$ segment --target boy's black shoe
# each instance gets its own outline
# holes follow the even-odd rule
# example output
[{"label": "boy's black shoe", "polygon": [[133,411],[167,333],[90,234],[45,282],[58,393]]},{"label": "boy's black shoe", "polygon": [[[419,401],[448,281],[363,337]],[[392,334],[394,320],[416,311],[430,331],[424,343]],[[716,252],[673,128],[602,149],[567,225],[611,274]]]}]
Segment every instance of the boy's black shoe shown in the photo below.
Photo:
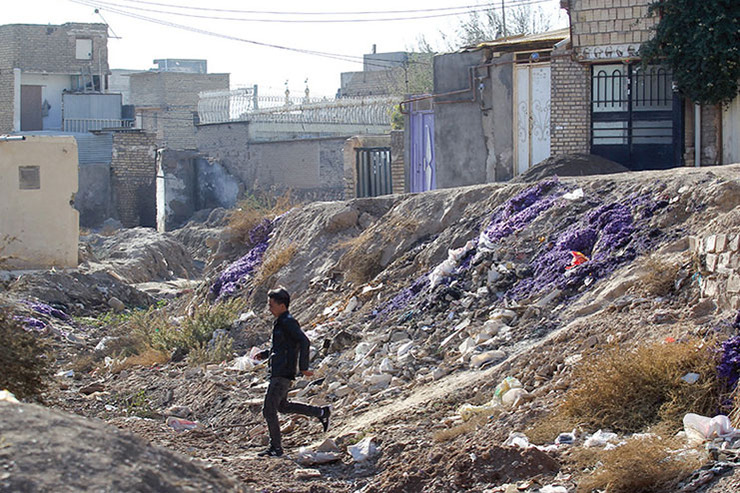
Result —
[{"label": "boy's black shoe", "polygon": [[322,409],[322,414],[318,418],[321,423],[323,427],[324,432],[326,432],[330,426],[331,406],[323,406]]},{"label": "boy's black shoe", "polygon": [[257,456],[262,457],[279,457],[283,455],[283,451],[282,449],[278,449],[271,447],[269,447],[269,448],[263,451],[258,453]]}]

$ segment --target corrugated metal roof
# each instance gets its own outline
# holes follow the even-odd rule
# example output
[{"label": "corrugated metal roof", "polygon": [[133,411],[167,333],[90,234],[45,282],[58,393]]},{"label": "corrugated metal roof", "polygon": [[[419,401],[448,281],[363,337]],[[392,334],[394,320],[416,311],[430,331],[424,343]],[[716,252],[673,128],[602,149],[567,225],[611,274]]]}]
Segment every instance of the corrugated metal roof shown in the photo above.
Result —
[{"label": "corrugated metal roof", "polygon": [[550,42],[554,44],[569,37],[569,28],[555,30],[541,33],[526,35],[520,35],[512,36],[478,44],[479,45],[463,48],[463,51],[474,51],[486,48],[505,48],[516,47],[520,45],[525,45],[533,43]]},{"label": "corrugated metal roof", "polygon": [[55,135],[72,136],[76,139],[78,150],[78,160],[79,164],[110,164],[112,160],[112,155],[113,137],[112,133],[85,133],[67,132],[52,130],[47,130],[43,131],[32,131],[16,132],[12,135]]},{"label": "corrugated metal roof", "polygon": [[113,137],[112,133],[102,133],[98,134],[90,133],[76,133],[74,135],[77,141],[78,149],[78,160],[80,165],[87,164],[110,164],[112,160],[112,155]]}]

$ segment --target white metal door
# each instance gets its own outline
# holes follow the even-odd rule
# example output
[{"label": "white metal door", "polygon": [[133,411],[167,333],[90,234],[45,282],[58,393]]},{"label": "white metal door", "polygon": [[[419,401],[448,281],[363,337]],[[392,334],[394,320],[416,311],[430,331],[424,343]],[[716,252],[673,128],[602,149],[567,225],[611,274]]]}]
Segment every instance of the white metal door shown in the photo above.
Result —
[{"label": "white metal door", "polygon": [[531,167],[550,156],[550,64],[545,64],[515,65],[515,81],[516,85],[515,114],[516,170],[518,174],[524,173]]}]

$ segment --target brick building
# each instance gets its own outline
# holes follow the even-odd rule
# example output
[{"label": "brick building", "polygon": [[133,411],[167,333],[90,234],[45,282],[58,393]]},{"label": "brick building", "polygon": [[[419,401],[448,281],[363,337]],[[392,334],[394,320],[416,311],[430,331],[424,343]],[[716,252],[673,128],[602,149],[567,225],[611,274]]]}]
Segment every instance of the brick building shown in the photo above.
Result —
[{"label": "brick building", "polygon": [[157,69],[152,71],[130,74],[130,101],[135,107],[138,126],[148,132],[154,133],[160,146],[175,150],[196,150],[195,132],[198,121],[198,107],[199,93],[203,91],[229,90],[229,74],[192,73]]},{"label": "brick building", "polygon": [[140,130],[112,131],[112,141],[113,151],[110,165],[111,181],[111,190],[116,214],[124,227],[134,227],[139,226],[156,227],[156,139],[154,135]]},{"label": "brick building", "polygon": [[[71,92],[106,92],[108,75],[107,26],[103,24],[67,23],[61,25],[43,25],[13,24],[0,26],[0,134],[21,131],[50,130],[63,130],[63,94]],[[120,116],[120,103],[111,107],[112,114],[92,114],[84,116],[106,118]]]},{"label": "brick building", "polygon": [[[648,7],[653,0],[561,0],[561,7],[567,10],[570,20],[570,41],[558,45],[552,54],[551,75],[551,154],[590,152],[618,162],[634,170],[667,168],[685,165],[709,165],[722,163],[722,109],[715,106],[697,107],[673,90],[671,71],[661,66],[641,67],[639,55],[640,45],[651,38],[658,17],[648,17]],[[697,146],[701,149],[699,157],[694,153]]]}]

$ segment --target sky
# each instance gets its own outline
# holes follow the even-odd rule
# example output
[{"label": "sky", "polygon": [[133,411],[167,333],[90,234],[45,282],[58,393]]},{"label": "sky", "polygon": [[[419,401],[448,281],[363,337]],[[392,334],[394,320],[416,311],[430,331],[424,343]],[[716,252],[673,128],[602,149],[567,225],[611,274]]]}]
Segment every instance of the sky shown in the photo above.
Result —
[{"label": "sky", "polygon": [[[477,0],[375,0],[368,2],[327,0],[307,2],[303,0],[275,0],[271,2],[251,0],[57,0],[0,0],[13,6],[0,11],[0,24],[62,24],[66,22],[105,23],[109,25],[109,68],[149,70],[154,59],[171,58],[206,59],[210,73],[231,73],[231,88],[259,84],[261,94],[282,94],[287,80],[292,94],[303,93],[307,80],[312,95],[334,96],[340,84],[340,72],[362,71],[362,54],[370,53],[374,44],[378,53],[414,49],[422,35],[438,49],[445,49],[440,33],[452,35],[461,21],[469,16],[468,11],[485,9],[489,3]],[[504,0],[509,7],[533,1],[532,7],[541,8],[552,21],[552,28],[567,27],[567,16],[559,7],[559,0]],[[425,18],[376,22],[358,21],[366,19],[413,17]],[[334,21],[342,19],[353,22],[305,22],[309,20]],[[500,9],[501,1],[495,0],[493,4]],[[322,57],[305,52],[322,52]],[[450,16],[453,12],[466,12],[462,15]],[[276,20],[288,20],[301,22],[271,22]],[[281,49],[264,44],[291,48]]]}]

